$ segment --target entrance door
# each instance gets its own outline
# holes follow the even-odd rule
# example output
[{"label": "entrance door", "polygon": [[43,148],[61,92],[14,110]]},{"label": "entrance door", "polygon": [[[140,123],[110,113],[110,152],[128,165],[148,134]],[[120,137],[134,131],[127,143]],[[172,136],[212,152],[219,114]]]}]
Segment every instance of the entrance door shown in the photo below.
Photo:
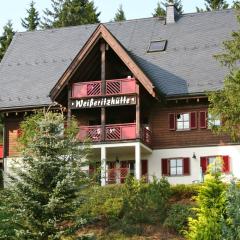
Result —
[{"label": "entrance door", "polygon": [[108,162],[108,168],[107,181],[109,184],[113,184],[116,183],[116,163],[114,162]]},{"label": "entrance door", "polygon": [[148,178],[148,160],[142,160],[141,163],[142,167],[141,165],[142,169],[142,178],[143,176],[146,180],[147,182]]}]

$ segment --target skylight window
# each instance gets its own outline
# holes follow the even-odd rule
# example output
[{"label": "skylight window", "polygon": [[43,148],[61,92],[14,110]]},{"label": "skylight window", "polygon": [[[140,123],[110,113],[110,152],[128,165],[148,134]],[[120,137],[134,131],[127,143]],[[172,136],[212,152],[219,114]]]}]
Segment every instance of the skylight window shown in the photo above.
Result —
[{"label": "skylight window", "polygon": [[150,45],[149,46],[148,52],[158,52],[165,51],[167,43],[167,40],[160,40],[158,41],[151,41]]}]

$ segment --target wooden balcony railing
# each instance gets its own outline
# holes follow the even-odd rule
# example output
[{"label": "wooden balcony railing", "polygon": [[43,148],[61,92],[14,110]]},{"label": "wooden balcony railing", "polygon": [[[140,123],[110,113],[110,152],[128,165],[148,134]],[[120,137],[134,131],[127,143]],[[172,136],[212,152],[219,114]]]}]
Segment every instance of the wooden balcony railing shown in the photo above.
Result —
[{"label": "wooden balcony railing", "polygon": [[[136,93],[136,80],[133,78],[127,78],[125,79],[107,80],[106,83],[106,96]],[[74,83],[72,87],[72,98],[79,98],[90,97],[103,96],[102,89],[102,82],[100,81],[91,81],[93,82],[88,82]]]},{"label": "wooden balcony railing", "polygon": [[[106,125],[105,128],[105,137],[104,141],[116,141],[129,140],[133,140],[137,138],[136,133],[136,124],[134,123],[128,123],[126,124],[118,124]],[[102,139],[102,130],[101,125],[97,125],[95,126],[80,126],[79,131],[77,137],[80,141],[89,140],[93,142],[100,142]],[[144,126],[141,131],[141,136],[140,136],[143,143],[150,146],[151,144],[151,131],[147,129]]]}]

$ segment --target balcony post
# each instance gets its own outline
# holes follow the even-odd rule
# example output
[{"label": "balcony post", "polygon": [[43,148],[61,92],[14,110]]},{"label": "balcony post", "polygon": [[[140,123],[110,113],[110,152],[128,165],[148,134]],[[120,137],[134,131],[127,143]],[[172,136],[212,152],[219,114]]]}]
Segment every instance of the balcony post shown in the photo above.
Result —
[{"label": "balcony post", "polygon": [[71,115],[71,101],[72,91],[72,87],[69,83],[68,86],[68,104],[67,117],[67,121],[68,127],[70,125]]},{"label": "balcony post", "polygon": [[[106,93],[106,46],[105,42],[102,42],[100,46],[101,56],[101,80],[102,84],[101,85],[101,89],[102,95],[105,95]],[[106,116],[106,111],[105,107],[102,107],[101,110],[101,140],[104,141],[105,139],[105,134]]]},{"label": "balcony post", "polygon": [[101,147],[101,186],[105,186],[106,184],[106,147]]},{"label": "balcony post", "polygon": [[136,142],[135,149],[135,178],[138,180],[142,179],[141,178],[141,151],[140,142],[138,142],[137,144]]},{"label": "balcony post", "polygon": [[136,83],[136,92],[137,96],[136,109],[136,138],[139,139],[140,139],[140,102],[139,91],[140,93],[139,89],[139,85],[140,84]]}]

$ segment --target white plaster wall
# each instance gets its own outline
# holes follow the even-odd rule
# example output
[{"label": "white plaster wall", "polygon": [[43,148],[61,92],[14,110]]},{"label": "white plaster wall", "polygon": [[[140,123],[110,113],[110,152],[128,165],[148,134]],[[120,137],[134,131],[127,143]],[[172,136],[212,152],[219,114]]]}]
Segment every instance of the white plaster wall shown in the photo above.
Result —
[{"label": "white plaster wall", "polygon": [[[224,155],[228,155],[230,158],[230,172],[236,177],[240,180],[240,145],[232,145],[230,146],[220,146],[204,147],[186,148],[170,149],[154,150],[152,154],[148,158],[149,174],[150,178],[154,175],[159,178],[162,177],[161,159],[164,158],[186,157],[190,158],[190,176],[178,176],[170,177],[172,176],[167,177],[168,181],[172,184],[189,184],[196,180],[201,181],[200,157],[207,156]],[[192,158],[194,152],[197,158],[195,159]]]}]

